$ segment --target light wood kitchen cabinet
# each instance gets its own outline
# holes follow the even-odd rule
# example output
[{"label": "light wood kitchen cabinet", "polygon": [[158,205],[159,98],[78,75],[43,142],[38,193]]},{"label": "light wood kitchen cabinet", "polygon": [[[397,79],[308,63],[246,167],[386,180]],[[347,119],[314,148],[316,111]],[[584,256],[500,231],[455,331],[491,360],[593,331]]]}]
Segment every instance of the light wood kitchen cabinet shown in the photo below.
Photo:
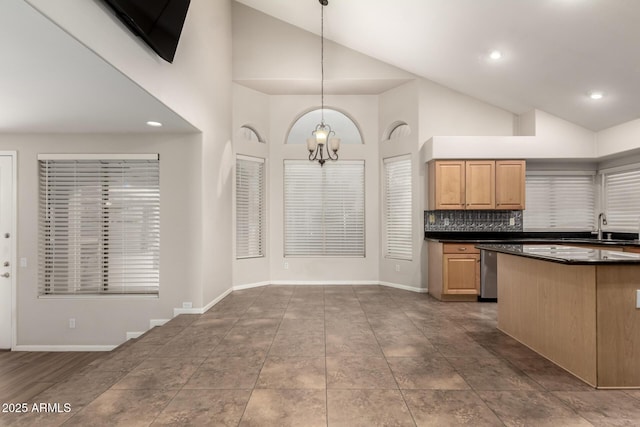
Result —
[{"label": "light wood kitchen cabinet", "polygon": [[429,256],[428,290],[431,295],[440,300],[447,301],[476,301],[480,288],[480,255],[479,250],[475,248],[473,244],[443,243],[432,241],[428,244]]},{"label": "light wood kitchen cabinet", "polygon": [[467,209],[479,210],[484,209],[495,209],[495,161],[487,160],[472,160],[465,162],[465,198],[466,202],[465,207]]},{"label": "light wood kitchen cabinet", "polygon": [[523,210],[525,205],[525,160],[433,160],[428,166],[429,210],[491,210],[495,209],[506,210]]},{"label": "light wood kitchen cabinet", "polygon": [[526,166],[524,160],[497,160],[495,163],[495,205],[496,209],[507,210],[521,210],[525,209],[525,186]]},{"label": "light wood kitchen cabinet", "polygon": [[465,209],[465,161],[444,160],[432,162],[429,167],[429,203],[430,209],[443,210],[456,210]]}]

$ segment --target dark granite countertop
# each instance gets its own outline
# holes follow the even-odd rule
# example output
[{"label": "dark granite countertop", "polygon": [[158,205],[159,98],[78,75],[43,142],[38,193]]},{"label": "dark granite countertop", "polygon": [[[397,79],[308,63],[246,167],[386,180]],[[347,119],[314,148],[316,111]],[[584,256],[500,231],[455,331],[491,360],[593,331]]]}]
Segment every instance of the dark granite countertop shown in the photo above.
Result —
[{"label": "dark granite countertop", "polygon": [[614,233],[613,239],[606,239],[598,240],[589,232],[562,233],[526,232],[431,232],[425,234],[425,239],[437,241],[444,243],[467,243],[490,244],[549,244],[553,243],[565,245],[577,244],[590,245],[602,245],[604,249],[608,246],[617,246],[621,247],[628,246],[640,247],[640,242],[637,238],[637,234],[627,233]]},{"label": "dark granite countertop", "polygon": [[490,250],[496,252],[554,262],[576,265],[583,265],[636,264],[640,265],[640,254],[600,249],[570,246],[562,244],[526,244],[504,243],[497,244],[489,244],[485,243],[476,245],[476,247],[482,250]]}]

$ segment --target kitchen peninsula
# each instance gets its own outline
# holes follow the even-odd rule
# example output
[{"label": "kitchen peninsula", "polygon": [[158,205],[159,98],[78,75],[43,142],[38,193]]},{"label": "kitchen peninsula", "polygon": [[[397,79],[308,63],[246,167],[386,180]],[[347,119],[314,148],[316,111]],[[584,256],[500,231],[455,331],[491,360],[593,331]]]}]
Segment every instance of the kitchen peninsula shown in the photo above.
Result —
[{"label": "kitchen peninsula", "polygon": [[498,252],[498,328],[596,388],[640,388],[640,308],[637,308],[640,285],[640,254],[561,245],[481,244],[479,248]]}]

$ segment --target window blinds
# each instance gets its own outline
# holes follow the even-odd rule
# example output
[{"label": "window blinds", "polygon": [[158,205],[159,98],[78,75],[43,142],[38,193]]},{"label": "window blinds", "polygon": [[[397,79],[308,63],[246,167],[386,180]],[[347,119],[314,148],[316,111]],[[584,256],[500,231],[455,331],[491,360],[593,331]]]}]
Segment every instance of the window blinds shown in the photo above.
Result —
[{"label": "window blinds", "polygon": [[364,161],[353,161],[341,160],[336,163],[327,163],[322,167],[315,162],[292,160],[284,160],[284,178],[285,256],[346,256],[365,257],[364,172]]},{"label": "window blinds", "polygon": [[150,159],[141,158],[112,160],[82,159],[39,158],[39,295],[128,294],[159,294],[160,212],[159,171],[158,156]]},{"label": "window blinds", "polygon": [[264,159],[238,156],[236,163],[236,255],[238,259],[264,256],[264,221],[265,217],[264,174]]},{"label": "window blinds", "polygon": [[412,191],[411,160],[408,156],[384,159],[384,204],[385,226],[385,257],[396,259],[412,260]]},{"label": "window blinds", "polygon": [[523,214],[524,230],[579,230],[584,231],[593,229],[595,212],[595,190],[594,177],[593,173],[575,174],[558,174],[551,173],[533,174],[527,173],[526,180],[526,209]]},{"label": "window blinds", "polygon": [[640,167],[634,170],[627,170],[604,173],[604,191],[607,222],[608,229],[619,231],[638,232],[640,220]]}]

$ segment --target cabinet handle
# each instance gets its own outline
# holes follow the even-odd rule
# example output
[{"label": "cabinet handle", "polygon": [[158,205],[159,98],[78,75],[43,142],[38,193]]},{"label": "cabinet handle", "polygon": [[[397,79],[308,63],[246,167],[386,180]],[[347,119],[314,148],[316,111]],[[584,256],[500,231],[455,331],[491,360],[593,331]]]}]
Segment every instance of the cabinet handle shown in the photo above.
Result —
[{"label": "cabinet handle", "polygon": [[461,247],[460,246],[459,251],[465,251],[468,249],[465,247]]}]

